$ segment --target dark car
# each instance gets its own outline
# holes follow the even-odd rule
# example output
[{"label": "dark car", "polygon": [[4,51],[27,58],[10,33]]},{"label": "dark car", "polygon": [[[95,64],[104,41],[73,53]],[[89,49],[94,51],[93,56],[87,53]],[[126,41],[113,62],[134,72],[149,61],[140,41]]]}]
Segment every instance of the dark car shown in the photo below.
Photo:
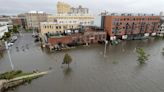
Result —
[{"label": "dark car", "polygon": [[39,42],[39,39],[37,38],[33,41],[35,42]]}]

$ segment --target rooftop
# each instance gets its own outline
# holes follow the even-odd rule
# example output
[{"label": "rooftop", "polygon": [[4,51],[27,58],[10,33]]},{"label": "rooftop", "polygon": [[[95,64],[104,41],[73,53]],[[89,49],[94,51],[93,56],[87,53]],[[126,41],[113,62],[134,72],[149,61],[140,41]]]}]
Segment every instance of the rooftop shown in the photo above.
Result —
[{"label": "rooftop", "polygon": [[109,13],[105,15],[107,16],[158,16],[160,15],[152,14],[140,13],[111,13],[109,14]]}]

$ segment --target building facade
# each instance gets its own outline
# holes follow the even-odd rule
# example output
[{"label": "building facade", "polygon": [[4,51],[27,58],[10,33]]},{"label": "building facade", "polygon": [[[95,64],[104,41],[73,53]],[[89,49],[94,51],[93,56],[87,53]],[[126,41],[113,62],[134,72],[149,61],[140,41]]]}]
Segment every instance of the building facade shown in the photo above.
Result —
[{"label": "building facade", "polygon": [[19,26],[17,25],[22,26],[22,22],[20,18],[16,16],[12,17],[11,16],[12,24],[17,26]]},{"label": "building facade", "polygon": [[18,17],[19,18],[21,19],[22,27],[25,29],[27,29],[27,24],[25,14],[19,14]]},{"label": "building facade", "polygon": [[87,8],[83,8],[80,4],[79,7],[73,7],[70,5],[66,3],[62,2],[58,2],[57,5],[57,14],[89,14],[89,9]]},{"label": "building facade", "polygon": [[68,45],[66,44],[74,43],[87,44],[85,45],[90,44],[99,43],[97,42],[106,40],[106,32],[100,30],[96,30],[88,29],[83,32],[85,33],[77,33],[69,35],[56,37],[52,36],[48,37],[48,44],[52,46],[54,46],[60,43],[61,44]]},{"label": "building facade", "polygon": [[[90,26],[94,24],[94,17],[92,15],[88,14],[89,10],[86,8],[82,8],[82,6],[80,6],[77,8],[70,8],[72,7],[68,4],[62,2],[58,2],[57,4],[57,8],[58,14],[54,15],[49,15],[47,18],[47,22],[44,22],[39,25],[41,25],[40,29],[41,27],[41,35],[43,36],[44,34],[49,32],[50,33],[62,33],[66,30],[75,30],[81,28],[81,26]],[[73,9],[75,10],[70,10]],[[68,9],[69,8],[71,9]],[[83,13],[85,14],[82,14]]]},{"label": "building facade", "polygon": [[86,15],[70,14],[64,14],[62,15],[48,16],[48,22],[56,22],[60,24],[72,24],[72,23],[81,25],[85,26],[89,26],[94,24],[94,17],[90,15],[86,14]]},{"label": "building facade", "polygon": [[162,23],[159,29],[159,34],[160,36],[164,36],[164,23]]},{"label": "building facade", "polygon": [[79,7],[76,8],[74,7],[71,8],[70,11],[71,14],[89,14],[89,9],[87,8],[83,8],[80,4]]},{"label": "building facade", "polygon": [[62,2],[58,2],[57,5],[57,13],[60,14],[66,14],[70,12],[71,6],[69,4]]},{"label": "building facade", "polygon": [[152,35],[156,35],[160,26],[160,16],[148,15],[136,15],[126,14],[128,15],[123,14],[121,15],[109,15],[103,16],[103,25],[104,29],[107,33],[110,40],[113,40],[117,38],[125,39],[129,38],[130,39],[137,39],[139,37],[147,36]]},{"label": "building facade", "polygon": [[2,38],[2,37],[6,31],[7,33],[8,31],[8,26],[6,25],[1,25],[0,23],[0,38]]},{"label": "building facade", "polygon": [[47,15],[49,15],[41,11],[31,11],[27,13],[25,13],[25,16],[27,24],[27,29],[39,29],[40,31],[40,22],[46,22],[47,20]]},{"label": "building facade", "polygon": [[44,33],[52,33],[56,34],[60,33],[60,34],[64,32],[66,30],[72,29],[76,29],[79,28],[79,25],[74,23],[70,23],[66,24],[62,23],[50,22],[41,22],[41,34],[42,36],[46,34]]}]

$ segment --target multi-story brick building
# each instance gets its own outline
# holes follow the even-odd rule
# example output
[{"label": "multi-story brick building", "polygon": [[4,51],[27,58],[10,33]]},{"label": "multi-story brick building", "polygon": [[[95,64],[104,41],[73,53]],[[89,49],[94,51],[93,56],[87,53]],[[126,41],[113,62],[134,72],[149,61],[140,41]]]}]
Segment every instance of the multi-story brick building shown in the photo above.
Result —
[{"label": "multi-story brick building", "polygon": [[102,25],[104,29],[107,33],[109,38],[107,39],[113,40],[117,38],[126,39],[139,39],[146,36],[152,35],[156,35],[157,31],[158,33],[158,29],[160,26],[160,16],[156,16],[152,14],[153,15],[149,15],[143,14],[145,15],[137,14],[139,15],[125,14],[120,14],[122,15],[114,14],[110,14],[112,15],[108,15],[102,16]]},{"label": "multi-story brick building", "polygon": [[25,16],[27,24],[27,29],[40,29],[40,22],[46,22],[47,20],[47,18],[48,14],[41,11],[31,11],[27,13],[25,13]]},{"label": "multi-story brick building", "polygon": [[22,26],[22,22],[20,18],[16,16],[12,16],[14,17],[11,17],[12,23],[14,25],[19,26],[17,25]]}]

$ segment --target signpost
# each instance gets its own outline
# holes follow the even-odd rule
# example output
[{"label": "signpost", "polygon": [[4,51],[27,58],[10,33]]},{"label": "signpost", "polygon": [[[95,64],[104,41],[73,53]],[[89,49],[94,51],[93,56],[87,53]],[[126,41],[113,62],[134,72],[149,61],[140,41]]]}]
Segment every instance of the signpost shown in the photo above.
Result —
[{"label": "signpost", "polygon": [[11,59],[10,52],[7,42],[5,40],[5,47],[6,47],[9,59],[11,68],[13,69],[11,70],[14,70],[14,66]]},{"label": "signpost", "polygon": [[103,40],[105,41],[104,53],[104,58],[106,54],[106,50],[108,42],[107,40]]}]

